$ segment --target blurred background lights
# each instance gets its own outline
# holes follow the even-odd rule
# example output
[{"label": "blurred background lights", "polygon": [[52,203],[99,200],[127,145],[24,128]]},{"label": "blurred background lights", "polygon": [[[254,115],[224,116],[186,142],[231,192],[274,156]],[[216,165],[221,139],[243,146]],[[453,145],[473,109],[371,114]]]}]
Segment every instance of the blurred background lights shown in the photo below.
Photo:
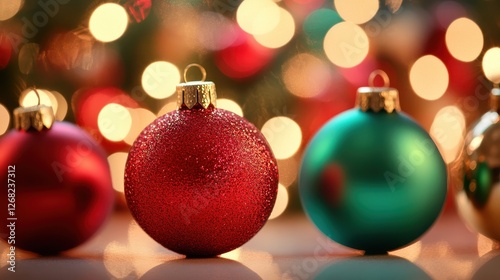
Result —
[{"label": "blurred background lights", "polygon": [[336,65],[345,68],[351,68],[361,63],[367,56],[369,49],[369,40],[364,30],[356,24],[348,22],[342,22],[333,26],[327,33],[324,40],[323,45],[324,50],[329,60]]},{"label": "blurred background lights", "polygon": [[102,108],[98,115],[98,126],[99,130],[104,137],[109,140],[115,142],[122,141],[128,134],[131,128],[132,124],[132,118],[130,113],[126,108],[119,104],[114,103],[110,103]]},{"label": "blurred background lights", "polygon": [[124,33],[127,27],[128,23],[128,16],[126,11],[121,5],[114,3],[106,3],[97,7],[93,12],[90,17],[89,24],[89,29],[92,35],[98,40],[104,42],[111,42],[116,40],[121,37]]},{"label": "blurred background lights", "polygon": [[55,112],[54,111],[56,120],[62,121],[66,117],[68,110],[68,104],[66,100],[62,94],[56,91],[50,91],[54,98],[55,98],[57,105],[57,109]]},{"label": "blurred background lights", "polygon": [[280,20],[280,7],[276,3],[271,0],[244,0],[239,6],[237,10],[236,17],[238,23],[241,28],[248,33],[254,35],[269,33],[277,26]]},{"label": "blurred background lights", "polygon": [[253,35],[257,42],[266,47],[271,48],[278,48],[283,46],[287,44],[293,37],[295,33],[295,23],[293,18],[291,14],[286,10],[282,8],[279,8],[280,10],[279,22],[271,31],[264,34],[259,34]]},{"label": "blurred background lights", "polygon": [[308,98],[317,96],[326,90],[330,84],[331,74],[330,68],[325,62],[313,55],[308,53],[299,53],[292,57],[287,61],[286,61],[282,67],[282,75],[285,86],[291,93],[299,97]]},{"label": "blurred background lights", "polygon": [[217,108],[224,109],[228,111],[232,112],[242,117],[243,117],[243,113],[242,109],[235,101],[228,99],[220,98],[222,99],[217,99]]},{"label": "blurred background lights", "polygon": [[446,163],[450,163],[455,160],[461,147],[462,139],[465,132],[466,126],[465,118],[461,110],[455,106],[446,106],[438,111],[430,128],[430,134],[437,144]]},{"label": "blurred background lights", "polygon": [[428,100],[437,100],[444,94],[448,87],[449,81],[449,76],[448,71],[444,63],[438,58],[432,55],[427,55],[422,57],[421,57],[411,66],[410,73],[410,84],[417,95],[422,98]]},{"label": "blurred background lights", "polygon": [[475,60],[482,51],[484,40],[482,32],[478,25],[472,20],[463,17],[452,22],[446,31],[445,39],[447,47],[452,56],[461,61],[468,62]]},{"label": "blurred background lights", "polygon": [[280,116],[269,119],[263,126],[261,130],[263,134],[269,143],[276,158],[279,159],[285,159],[290,157],[294,155],[298,150],[301,144],[302,138],[302,133],[300,128],[298,124],[293,120],[287,117]]},{"label": "blurred background lights", "polygon": [[130,145],[132,145],[135,140],[146,126],[148,125],[156,119],[156,115],[150,111],[146,109],[142,108],[133,109],[131,108],[127,108],[132,118],[132,123],[130,131],[124,139],[124,142]]},{"label": "blurred background lights", "polygon": [[361,24],[366,22],[373,18],[377,12],[379,8],[379,0],[334,0],[334,5],[339,14],[344,20],[357,24]]},{"label": "blurred background lights", "polygon": [[403,0],[385,0],[385,4],[388,9],[393,13],[396,13],[400,8],[402,4]]},{"label": "blurred background lights", "polygon": [[[157,115],[157,117],[163,116],[163,115],[172,111],[176,110],[178,105],[177,106],[177,101],[173,101],[166,103],[158,112],[156,115]],[[219,102],[219,99],[216,101]]]},{"label": "blurred background lights", "polygon": [[112,154],[108,156],[108,161],[110,168],[113,188],[117,191],[123,193],[124,191],[124,174],[126,162],[128,154],[123,152],[118,152]]},{"label": "blurred background lights", "polygon": [[290,158],[282,160],[278,160],[279,176],[279,183],[285,187],[289,187],[296,180],[298,172],[299,165],[298,160],[294,157],[290,157]]},{"label": "blurred background lights", "polygon": [[152,63],[147,66],[142,75],[141,83],[144,90],[148,95],[156,99],[162,99],[166,98],[170,96],[176,92],[176,85],[180,83],[181,77],[179,70],[175,65],[169,62],[162,61],[158,61]]},{"label": "blurred background lights", "polygon": [[230,20],[222,15],[214,12],[203,12],[200,17],[200,21],[199,25],[200,31],[197,37],[203,47],[209,50],[220,50],[225,48],[229,46],[234,43],[237,37],[235,24]]},{"label": "blurred background lights", "polygon": [[270,220],[276,218],[282,214],[285,211],[288,204],[289,197],[288,196],[288,192],[287,190],[283,185],[279,184],[278,189],[278,191],[276,201],[273,209],[269,218]]},{"label": "blurred background lights", "polygon": [[10,115],[8,110],[4,105],[0,104],[0,120],[2,120],[0,123],[0,135],[2,135],[8,130],[10,122]]},{"label": "blurred background lights", "polygon": [[23,0],[0,0],[0,21],[4,21],[9,19],[16,15],[17,13],[20,9],[23,3]]},{"label": "blurred background lights", "polygon": [[494,48],[490,48],[488,51],[487,50],[483,57],[482,64],[483,71],[488,80],[497,85],[500,84],[500,48],[498,47],[492,47]]},{"label": "blurred background lights", "polygon": [[303,29],[308,38],[308,44],[312,46],[315,49],[322,50],[322,46],[325,36],[332,26],[342,21],[342,19],[337,12],[331,9],[322,8],[314,11],[307,16],[303,23]]},{"label": "blurred background lights", "polygon": [[22,107],[26,107],[35,106],[39,103],[47,106],[51,106],[53,110],[56,120],[60,121],[64,119],[66,115],[68,110],[68,106],[67,102],[63,96],[59,92],[46,90],[42,89],[36,89],[40,97],[40,101],[35,91],[31,88],[29,88],[21,92],[19,100]]}]

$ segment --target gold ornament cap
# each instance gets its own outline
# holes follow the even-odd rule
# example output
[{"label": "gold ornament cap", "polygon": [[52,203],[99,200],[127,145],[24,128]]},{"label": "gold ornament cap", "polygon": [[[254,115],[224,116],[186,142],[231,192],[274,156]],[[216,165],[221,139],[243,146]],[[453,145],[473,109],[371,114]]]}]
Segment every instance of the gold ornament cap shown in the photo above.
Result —
[{"label": "gold ornament cap", "polygon": [[[202,109],[200,108],[206,109],[210,107],[215,108],[216,106],[216,101],[217,97],[215,84],[210,81],[205,81],[206,75],[206,71],[201,65],[197,64],[190,64],[185,68],[184,73],[184,83],[177,84],[177,101],[178,109],[191,109],[195,108]],[[202,74],[202,79],[199,81],[187,81],[187,74],[188,70],[193,67],[199,68]]]},{"label": "gold ornament cap", "polygon": [[500,88],[493,88],[490,93],[490,110],[493,111],[498,112],[500,115]]},{"label": "gold ornament cap", "polygon": [[[389,87],[389,77],[384,71],[380,70],[376,70],[370,74],[369,81],[369,87],[362,87],[357,90],[356,107],[360,108],[363,112],[372,111],[377,113],[383,111],[390,113],[397,112],[401,110],[399,102],[399,95],[398,91],[394,88]],[[383,79],[384,83],[384,87],[374,87],[374,80],[378,75]]]},{"label": "gold ornament cap", "polygon": [[55,119],[54,113],[52,107],[40,104],[40,97],[36,89],[33,89],[38,98],[38,105],[34,106],[26,107],[19,107],[13,110],[14,118],[14,125],[15,129],[28,131],[28,130],[32,129],[40,131],[44,129],[50,129],[54,123]]}]

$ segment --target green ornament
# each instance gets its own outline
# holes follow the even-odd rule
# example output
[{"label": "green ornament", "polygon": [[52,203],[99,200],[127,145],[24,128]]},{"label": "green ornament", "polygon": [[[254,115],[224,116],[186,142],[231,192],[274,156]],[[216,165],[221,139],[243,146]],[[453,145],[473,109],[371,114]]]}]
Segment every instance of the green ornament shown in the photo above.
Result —
[{"label": "green ornament", "polygon": [[426,131],[408,116],[400,112],[398,94],[397,90],[390,88],[363,87],[358,89],[357,108],[345,112],[332,119],[319,130],[310,143],[302,160],[299,183],[301,200],[306,213],[318,228],[331,239],[345,246],[371,253],[383,253],[400,248],[415,241],[429,229],[441,212],[447,192],[447,177],[446,166],[435,144]]}]

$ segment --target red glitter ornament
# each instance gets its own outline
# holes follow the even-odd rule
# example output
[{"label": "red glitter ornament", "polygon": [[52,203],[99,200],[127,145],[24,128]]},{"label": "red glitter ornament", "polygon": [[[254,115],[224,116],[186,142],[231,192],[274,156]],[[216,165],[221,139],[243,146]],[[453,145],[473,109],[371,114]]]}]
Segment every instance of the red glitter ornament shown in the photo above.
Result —
[{"label": "red glitter ornament", "polygon": [[237,248],[249,240],[263,227],[273,208],[277,193],[278,181],[278,172],[277,163],[267,142],[258,129],[246,120],[231,112],[215,108],[215,85],[211,82],[189,82],[178,85],[178,98],[179,110],[164,115],[145,128],[133,145],[127,161],[125,175],[125,193],[128,205],[138,224],[154,239],[168,249],[192,257],[209,257],[218,255]]},{"label": "red glitter ornament", "polygon": [[7,222],[10,227],[0,226],[0,235],[9,245],[44,255],[55,254],[75,247],[87,240],[97,231],[104,222],[112,209],[114,197],[108,164],[104,151],[84,131],[72,124],[64,122],[54,122],[51,107],[40,105],[32,107],[18,109],[14,112],[17,130],[13,130],[0,139],[0,181],[6,183],[0,203],[0,219]]}]

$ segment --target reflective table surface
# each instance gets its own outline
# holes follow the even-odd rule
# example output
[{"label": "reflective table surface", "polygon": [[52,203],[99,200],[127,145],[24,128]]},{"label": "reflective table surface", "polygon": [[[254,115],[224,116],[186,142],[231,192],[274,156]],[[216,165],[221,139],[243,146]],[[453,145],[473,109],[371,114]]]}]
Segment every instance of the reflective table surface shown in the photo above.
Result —
[{"label": "reflective table surface", "polygon": [[365,256],[360,252],[343,247],[330,241],[317,230],[303,215],[285,216],[268,222],[262,230],[251,240],[240,248],[225,254],[218,258],[202,259],[187,259],[163,248],[146,235],[128,213],[117,213],[112,216],[106,225],[93,239],[81,246],[58,256],[42,257],[16,249],[16,273],[7,270],[9,249],[6,243],[0,243],[0,279],[213,279],[412,279],[500,279],[500,250],[498,244],[467,229],[456,214],[444,214],[420,241],[400,250],[391,252],[387,255]]}]

